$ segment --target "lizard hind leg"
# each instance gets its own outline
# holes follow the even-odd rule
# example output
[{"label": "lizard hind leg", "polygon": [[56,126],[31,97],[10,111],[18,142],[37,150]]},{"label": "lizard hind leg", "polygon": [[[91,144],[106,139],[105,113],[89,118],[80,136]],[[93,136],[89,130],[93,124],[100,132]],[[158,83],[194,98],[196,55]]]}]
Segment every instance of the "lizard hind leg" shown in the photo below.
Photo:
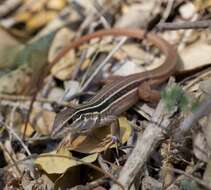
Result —
[{"label": "lizard hind leg", "polygon": [[158,102],[160,99],[160,92],[157,90],[152,89],[150,83],[148,82],[144,82],[139,86],[138,90],[139,98],[145,101],[150,102]]}]

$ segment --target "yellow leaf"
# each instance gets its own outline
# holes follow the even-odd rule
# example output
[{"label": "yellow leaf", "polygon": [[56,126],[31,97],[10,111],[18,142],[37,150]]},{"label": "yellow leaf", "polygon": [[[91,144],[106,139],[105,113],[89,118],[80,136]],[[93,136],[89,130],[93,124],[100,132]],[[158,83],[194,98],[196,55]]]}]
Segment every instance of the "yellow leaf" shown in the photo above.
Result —
[{"label": "yellow leaf", "polygon": [[83,164],[83,162],[85,162],[89,163],[94,162],[97,158],[98,155],[96,154],[90,155],[81,159],[81,161],[74,158],[68,150],[62,149],[57,152],[55,151],[46,154],[42,154],[35,160],[35,164],[39,165],[46,173],[51,174],[61,174],[65,172],[68,169],[75,166]]},{"label": "yellow leaf", "polygon": [[75,68],[76,59],[75,58],[75,52],[73,50],[69,51],[56,65],[54,65],[51,71],[52,75],[61,80],[65,80],[69,79],[71,75]]},{"label": "yellow leaf", "polygon": [[121,142],[123,143],[127,142],[131,134],[131,128],[129,123],[126,117],[120,117],[119,120],[119,122],[121,130],[120,129]]},{"label": "yellow leaf", "polygon": [[[30,137],[34,132],[34,130],[30,123],[28,123],[26,129],[25,135],[26,137]],[[21,127],[21,133],[23,134],[24,133],[25,125],[24,123]]]},{"label": "yellow leaf", "polygon": [[194,4],[198,9],[199,10],[205,10],[203,9],[207,8],[211,6],[211,0],[194,0]]},{"label": "yellow leaf", "polygon": [[56,16],[58,14],[54,11],[42,11],[36,14],[30,19],[28,21],[26,24],[28,32],[29,31],[33,31],[31,30],[37,29],[41,27],[46,24]]},{"label": "yellow leaf", "polygon": [[15,15],[14,19],[15,19],[16,22],[25,22],[31,18],[32,14],[29,12],[20,12],[19,14]]},{"label": "yellow leaf", "polygon": [[47,4],[47,8],[56,10],[60,10],[63,9],[66,3],[66,1],[64,0],[58,0],[60,1],[56,0],[49,0]]}]

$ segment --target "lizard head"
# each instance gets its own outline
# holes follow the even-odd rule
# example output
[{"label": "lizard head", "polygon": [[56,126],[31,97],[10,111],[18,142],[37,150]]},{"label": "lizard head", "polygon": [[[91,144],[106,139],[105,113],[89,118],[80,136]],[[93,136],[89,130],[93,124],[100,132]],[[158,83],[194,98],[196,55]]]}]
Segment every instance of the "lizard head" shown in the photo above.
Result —
[{"label": "lizard head", "polygon": [[51,135],[52,138],[63,137],[71,133],[81,134],[82,133],[87,133],[97,125],[100,119],[99,114],[91,113],[86,113],[84,109],[80,108],[66,107],[68,108],[64,108],[61,112],[57,114],[55,118]]}]

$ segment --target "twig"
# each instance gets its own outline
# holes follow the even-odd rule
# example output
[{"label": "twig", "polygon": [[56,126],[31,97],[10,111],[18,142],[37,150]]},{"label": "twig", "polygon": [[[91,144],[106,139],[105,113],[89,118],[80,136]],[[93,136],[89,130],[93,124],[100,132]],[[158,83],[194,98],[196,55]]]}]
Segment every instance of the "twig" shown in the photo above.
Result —
[{"label": "twig", "polygon": [[172,168],[164,167],[164,169],[172,171],[178,174],[181,174],[195,181],[195,182],[209,190],[211,190],[211,188],[207,183],[202,180],[201,180],[198,178],[197,178],[190,174],[179,169]]},{"label": "twig", "polygon": [[111,26],[108,22],[104,15],[105,11],[106,13],[105,9],[104,9],[100,6],[98,1],[95,0],[92,4],[93,6],[93,8],[100,20],[104,27],[105,28],[111,28]]},{"label": "twig", "polygon": [[86,68],[85,74],[84,72],[82,79],[81,80],[80,86],[84,86],[83,85],[87,79],[91,72],[92,68],[92,66],[95,60],[96,65],[100,65],[98,64],[102,63],[103,59],[107,58],[105,57],[107,56],[103,54],[99,57],[101,58],[99,59],[100,58],[96,59],[99,54],[100,50],[98,49],[96,49],[96,51],[92,57],[90,61],[90,65],[89,63],[90,67],[89,65],[87,70]]},{"label": "twig", "polygon": [[182,135],[191,129],[191,128],[198,120],[204,116],[205,116],[211,112],[211,100],[209,96],[208,98],[203,101],[195,112],[192,113],[181,123],[179,128],[178,129],[177,134],[176,132],[175,137],[176,139],[181,137],[181,135]]},{"label": "twig", "polygon": [[[4,94],[0,94],[0,100],[2,99],[6,100],[15,101],[31,101],[31,97],[29,96],[24,96],[12,95]],[[46,103],[51,104],[58,103],[56,104],[65,106],[69,105],[69,103],[64,101],[63,102],[59,102],[45,98],[37,98],[36,96],[35,102]]]},{"label": "twig", "polygon": [[165,8],[163,15],[162,13],[162,17],[160,23],[164,23],[164,21],[168,18],[171,13],[171,11],[174,5],[175,1],[176,0],[168,0],[167,3],[166,10]]},{"label": "twig", "polygon": [[169,23],[160,23],[155,27],[159,30],[173,30],[190,29],[202,29],[211,27],[211,20],[201,20],[201,21],[185,22]]}]

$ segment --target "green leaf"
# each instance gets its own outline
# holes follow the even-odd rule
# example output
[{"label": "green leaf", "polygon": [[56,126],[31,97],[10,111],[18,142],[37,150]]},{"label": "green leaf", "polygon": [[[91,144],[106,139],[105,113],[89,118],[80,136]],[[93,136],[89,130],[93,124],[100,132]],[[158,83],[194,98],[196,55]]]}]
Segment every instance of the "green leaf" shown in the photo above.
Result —
[{"label": "green leaf", "polygon": [[183,90],[179,85],[175,84],[165,89],[161,92],[161,97],[163,100],[165,104],[167,110],[169,111],[173,109],[173,108],[177,106],[183,111],[184,111],[188,108],[189,102],[189,100],[187,96],[185,96],[185,94]]}]

